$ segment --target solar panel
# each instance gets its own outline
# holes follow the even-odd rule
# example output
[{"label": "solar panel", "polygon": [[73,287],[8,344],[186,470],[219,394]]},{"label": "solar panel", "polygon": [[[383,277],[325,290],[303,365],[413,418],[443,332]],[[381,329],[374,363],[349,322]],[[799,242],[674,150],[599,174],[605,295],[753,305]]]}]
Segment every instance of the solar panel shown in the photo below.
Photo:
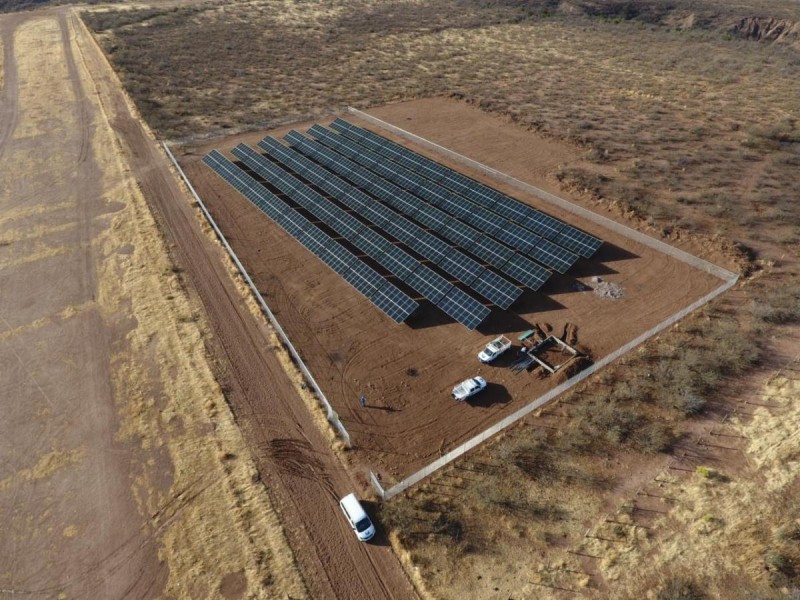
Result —
[{"label": "solar panel", "polygon": [[560,273],[565,273],[578,259],[577,255],[566,249],[545,239],[541,239],[537,245],[530,253],[536,260],[554,268]]},{"label": "solar panel", "polygon": [[[514,252],[506,246],[490,239],[470,225],[483,226],[496,232],[498,228],[497,223],[505,222],[517,229],[509,228],[504,236],[516,242],[515,246],[526,249],[546,266],[552,267],[562,272],[565,264],[573,254],[565,250],[563,255],[547,247],[541,250],[532,251],[529,239],[534,238],[540,243],[543,239],[529,232],[523,239],[512,238],[514,232],[519,232],[522,228],[477,205],[467,218],[471,225],[466,224],[432,206],[414,200],[409,192],[401,190],[397,197],[402,200],[395,200],[396,207],[407,212],[403,207],[413,204],[414,218],[499,270],[503,271]],[[355,143],[315,125],[311,130],[321,141],[333,150],[344,152],[355,161],[365,167],[377,162],[365,154],[370,151],[363,147],[357,148]],[[412,186],[406,182],[418,176],[399,167],[387,169],[385,161],[378,171],[390,178],[394,184]],[[423,190],[419,188],[418,193],[423,193],[425,198],[442,205],[446,204],[443,195],[429,186]],[[528,276],[525,280],[534,280],[538,283],[543,272],[539,269],[535,277]],[[465,206],[470,204],[466,199],[461,199]]]},{"label": "solar panel", "polygon": [[471,247],[476,239],[480,236],[479,232],[465,224],[451,219],[442,232],[448,239],[465,248]]},{"label": "solar panel", "polygon": [[454,287],[451,292],[440,301],[440,306],[449,314],[454,315],[458,315],[458,321],[465,324],[468,328],[473,329],[477,327],[490,313],[489,309],[482,305],[477,305],[473,302],[463,303],[463,295],[456,293],[462,291]]},{"label": "solar panel", "polygon": [[[273,185],[285,192],[300,205],[401,280],[435,304],[447,293],[452,284],[382,236],[322,196],[280,167],[244,144],[240,144],[231,152],[246,165]],[[373,278],[368,272],[366,276],[354,276],[353,285],[369,297],[373,297],[371,289]],[[311,171],[295,157],[292,165],[307,176],[311,176]],[[350,265],[336,263],[333,269],[344,269]],[[461,313],[456,313],[453,317],[457,319]],[[336,188],[341,190],[341,184]]]},{"label": "solar panel", "polygon": [[483,295],[492,294],[505,297],[506,299],[503,304],[497,305],[503,309],[509,308],[518,297],[522,294],[522,290],[509,282],[492,271],[487,269],[474,281],[471,283],[471,287]]},{"label": "solar panel", "polygon": [[[384,286],[376,291],[370,298],[373,303],[384,311],[388,315],[398,321],[399,318],[412,312],[417,308],[418,303],[409,297],[397,288],[393,286]],[[470,328],[472,322],[463,323]]]},{"label": "solar panel", "polygon": [[[450,245],[395,212],[395,218],[387,221],[382,227],[388,234],[405,244],[419,254],[429,259],[451,275],[470,285],[486,268],[475,260],[456,250]],[[396,190],[399,195],[411,196],[387,182],[380,183],[376,182],[377,176],[335,152],[295,132],[290,132],[285,138],[300,152],[313,158],[340,176],[363,184],[365,189],[373,193],[381,186],[389,186],[388,191]],[[483,288],[489,295],[482,295],[498,306],[506,306],[521,294],[521,290],[506,280],[506,286],[500,285],[493,288]],[[387,202],[393,207],[398,208],[393,195],[389,194]],[[346,204],[346,196],[333,193],[333,196]],[[518,291],[511,294],[507,293],[510,285]],[[365,210],[362,215],[369,219],[369,215]],[[354,188],[350,193],[357,193]]]},{"label": "solar panel", "polygon": [[603,244],[602,240],[569,225],[561,231],[559,238],[559,244],[572,251],[584,256],[592,256]]},{"label": "solar panel", "polygon": [[534,290],[538,290],[549,279],[551,272],[523,255],[518,254],[513,256],[509,262],[505,265],[504,272],[507,273],[515,279]]},{"label": "solar panel", "polygon": [[[432,182],[425,183],[424,179],[399,165],[393,167],[384,162],[380,172],[398,185],[414,191],[422,197],[452,213],[461,212],[468,223],[517,249],[524,251],[544,265],[564,274],[577,260],[577,255],[546,240],[500,215],[476,205],[464,198],[457,196]],[[464,236],[465,229],[448,226],[444,231],[449,238],[495,267],[502,269],[511,256],[509,250],[473,233],[470,239]],[[567,224],[514,201],[515,215],[531,224],[531,228],[548,237],[556,234]],[[369,150],[364,146],[359,149],[355,143],[315,126],[315,134],[333,148],[340,150],[365,165],[372,164],[373,159],[364,157]],[[513,201],[503,199],[500,204],[505,205]],[[462,206],[465,211],[454,210],[454,206]],[[472,210],[467,210],[467,206],[473,206]]]},{"label": "solar panel", "polygon": [[[602,240],[581,231],[470,178],[374,133],[337,118],[330,126],[343,135],[391,159],[407,168],[415,170],[426,177],[507,218],[514,220],[535,232],[586,257],[591,257],[602,244]],[[561,234],[568,226],[571,230],[569,235]]]},{"label": "solar panel", "polygon": [[293,211],[281,200],[262,185],[215,150],[204,157],[203,162],[213,170],[223,179],[287,231],[295,236],[298,241],[363,294],[395,321],[399,323],[404,321],[418,308],[418,303],[349,252],[325,233],[302,216]]}]

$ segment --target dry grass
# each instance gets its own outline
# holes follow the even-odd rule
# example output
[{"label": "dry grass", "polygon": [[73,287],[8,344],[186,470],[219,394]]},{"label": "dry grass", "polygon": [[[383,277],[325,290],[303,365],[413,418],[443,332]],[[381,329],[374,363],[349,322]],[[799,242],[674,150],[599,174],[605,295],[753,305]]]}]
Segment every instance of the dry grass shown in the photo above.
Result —
[{"label": "dry grass", "polygon": [[[673,537],[651,536],[619,508],[636,491],[638,479],[649,479],[664,466],[664,451],[699,425],[708,401],[735,390],[737,378],[751,369],[777,326],[795,321],[800,313],[797,286],[779,287],[796,272],[800,219],[794,205],[800,189],[800,80],[796,77],[800,56],[792,45],[739,39],[733,24],[753,14],[796,19],[796,5],[781,0],[722,3],[692,0],[617,2],[408,2],[400,4],[366,0],[355,4],[334,1],[313,5],[266,1],[86,16],[144,116],[161,136],[172,137],[249,127],[302,115],[318,115],[350,105],[362,108],[400,99],[446,94],[506,116],[523,126],[575,144],[584,156],[553,173],[565,188],[613,207],[680,242],[689,234],[709,239],[709,248],[741,253],[744,273],[763,270],[730,298],[675,328],[563,400],[553,415],[517,428],[384,508],[383,517],[414,563],[412,570],[437,597],[546,596],[562,585],[591,596],[613,590],[635,597],[696,597],[729,589],[771,591],[791,581],[796,556],[766,530],[798,512],[789,503],[790,473],[780,466],[777,453],[750,448],[757,468],[739,478],[695,476],[684,484]],[[594,564],[566,550],[604,551],[599,575],[590,577]],[[732,515],[738,496],[768,520]],[[728,558],[714,562],[707,553],[722,546]],[[726,578],[737,565],[745,569],[740,579]],[[778,436],[773,431],[747,429],[749,435]],[[612,542],[583,539],[587,530]],[[731,546],[744,543],[753,538],[741,556]],[[776,480],[769,497],[763,481]],[[684,552],[689,539],[699,552]],[[793,538],[787,521],[781,534]]]},{"label": "dry grass", "polygon": [[[367,0],[358,4],[331,2],[313,7],[285,2],[255,2],[223,6],[211,3],[186,7],[85,14],[146,119],[164,136],[172,137],[275,121],[291,115],[312,115],[349,105],[363,107],[406,98],[450,93],[486,110],[508,115],[520,124],[583,146],[586,160],[563,169],[559,175],[565,186],[586,190],[671,231],[678,227],[707,234],[730,234],[733,228],[745,228],[749,245],[759,245],[759,225],[772,225],[771,237],[786,246],[797,240],[800,222],[787,199],[800,193],[796,172],[800,134],[796,120],[800,95],[796,73],[800,58],[792,47],[729,38],[730,24],[757,9],[760,15],[790,16],[789,3],[776,0],[747,7],[701,2],[575,3],[575,16],[551,11],[549,3],[449,3],[433,0],[399,5]],[[683,15],[695,17],[681,26]]]},{"label": "dry grass", "polygon": [[[109,124],[114,115],[104,112],[114,104],[104,99],[111,81],[87,78],[84,83],[98,116],[92,142],[95,156],[104,174],[104,194],[121,200],[122,209],[112,214],[98,241],[98,250],[105,256],[98,280],[97,305],[109,321],[119,314],[129,315],[134,325],[126,337],[127,347],[117,349],[111,360],[113,386],[121,421],[118,438],[164,452],[172,466],[172,480],[168,490],[163,487],[162,466],[152,461],[131,466],[136,475],[132,491],[142,514],[149,515],[162,543],[160,557],[168,566],[169,576],[164,593],[171,597],[211,597],[218,594],[221,580],[230,573],[244,573],[247,597],[305,596],[306,591],[284,533],[241,434],[210,369],[203,340],[209,329],[180,282],[146,201],[130,173],[125,156]],[[131,254],[121,254],[116,251],[123,243],[133,246]],[[76,56],[91,55],[92,48],[75,49]],[[92,43],[77,32],[74,38],[78,44]]]},{"label": "dry grass", "polygon": [[[628,588],[631,597],[635,597],[641,583],[653,579],[659,571],[691,572],[710,597],[745,598],[759,590],[772,590],[776,597],[781,595],[780,589],[800,591],[800,549],[796,543],[800,533],[800,504],[797,500],[798,440],[800,429],[800,412],[796,410],[800,382],[790,370],[790,376],[779,375],[767,383],[759,399],[776,409],[759,408],[750,422],[736,423],[735,432],[751,440],[745,449],[746,466],[734,476],[728,477],[706,468],[669,488],[669,494],[678,500],[667,517],[657,525],[658,537],[641,543],[635,552],[621,553],[600,563],[606,578]],[[732,552],[720,551],[720,547],[735,548]],[[630,573],[638,576],[631,582]]]},{"label": "dry grass", "polygon": [[[703,406],[688,412],[683,401],[689,391],[704,400],[718,397],[720,381],[732,373],[747,372],[759,358],[759,349],[738,341],[746,338],[736,319],[722,307],[704,309],[673,330],[670,336],[655,339],[633,355],[621,360],[559,400],[538,418],[528,420],[401,498],[386,504],[381,517],[409,553],[414,564],[437,598],[482,598],[497,592],[512,595],[526,589],[530,595],[543,594],[542,586],[564,587],[593,595],[617,578],[609,571],[591,578],[592,567],[570,551],[597,554],[615,565],[617,544],[628,552],[636,550],[648,537],[619,506],[635,503],[635,491],[664,467],[672,446],[697,426],[696,420],[686,420],[687,412],[703,413]],[[602,552],[584,537],[588,529],[602,540]],[[707,479],[722,482],[722,476]]]}]

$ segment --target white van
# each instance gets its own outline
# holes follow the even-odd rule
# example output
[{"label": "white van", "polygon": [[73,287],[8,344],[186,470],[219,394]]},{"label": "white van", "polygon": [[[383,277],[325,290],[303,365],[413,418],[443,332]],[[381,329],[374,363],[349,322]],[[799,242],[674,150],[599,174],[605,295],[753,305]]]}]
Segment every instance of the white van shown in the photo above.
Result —
[{"label": "white van", "polygon": [[340,500],[340,506],[351,527],[355,530],[357,536],[360,541],[369,541],[374,535],[376,529],[353,492]]}]

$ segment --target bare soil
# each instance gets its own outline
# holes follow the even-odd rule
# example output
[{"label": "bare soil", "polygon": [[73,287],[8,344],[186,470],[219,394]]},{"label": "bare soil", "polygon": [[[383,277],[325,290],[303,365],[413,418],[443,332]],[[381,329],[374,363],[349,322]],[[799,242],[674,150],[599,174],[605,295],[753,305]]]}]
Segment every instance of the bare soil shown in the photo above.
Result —
[{"label": "bare soil", "polygon": [[[334,406],[354,440],[354,459],[360,466],[381,472],[387,481],[406,475],[542,394],[553,385],[553,380],[510,374],[507,356],[491,366],[480,365],[475,356],[490,336],[502,333],[514,338],[537,322],[551,323],[558,332],[569,322],[579,326],[581,343],[599,359],[718,286],[719,280],[676,260],[556,209],[477,173],[460,170],[603,238],[606,242],[594,258],[580,261],[567,276],[556,276],[538,293],[527,292],[509,311],[496,310],[479,330],[471,332],[427,306],[404,325],[395,325],[298,244],[198,160],[213,146],[224,152],[242,140],[252,143],[264,136],[258,133],[217,140],[186,150],[180,162],[264,296]],[[549,175],[562,162],[575,157],[569,148],[455,100],[436,98],[391,105],[370,111],[377,117],[541,187],[555,187]],[[466,377],[481,374],[491,383],[486,393],[463,405],[455,405],[448,396],[451,387]],[[597,276],[626,288],[625,298],[611,300],[593,295],[591,278]],[[361,409],[357,398],[365,394],[369,407]],[[279,136],[290,128],[267,132]]]},{"label": "bare soil", "polygon": [[[36,597],[116,598],[125,597],[273,597],[412,598],[416,593],[386,543],[360,544],[343,520],[336,501],[353,487],[268,344],[271,334],[255,319],[232,277],[221,250],[205,233],[194,209],[165,157],[120,90],[117,78],[78,18],[69,9],[0,18],[4,70],[0,125],[0,153],[5,169],[0,171],[0,383],[3,389],[1,438],[0,505],[7,531],[0,541],[0,593]],[[269,424],[252,426],[269,413]]]},{"label": "bare soil", "polygon": [[0,105],[0,199],[2,209],[0,267],[0,366],[4,415],[1,430],[3,465],[0,471],[0,507],[6,531],[0,542],[0,586],[4,593],[55,597],[62,593],[74,597],[121,597],[127,593],[141,597],[157,593],[166,585],[168,570],[158,555],[158,542],[150,519],[140,511],[130,485],[141,465],[151,461],[160,478],[155,491],[166,492],[172,483],[172,466],[162,448],[143,449],[136,440],[117,437],[121,420],[115,404],[111,355],[124,351],[125,335],[136,326],[125,314],[104,315],[105,304],[98,300],[98,273],[103,256],[98,245],[108,236],[107,225],[122,205],[105,194],[103,173],[92,150],[96,114],[86,96],[87,74],[80,68],[64,13],[48,17],[4,16],[0,20],[4,51],[3,101]]}]

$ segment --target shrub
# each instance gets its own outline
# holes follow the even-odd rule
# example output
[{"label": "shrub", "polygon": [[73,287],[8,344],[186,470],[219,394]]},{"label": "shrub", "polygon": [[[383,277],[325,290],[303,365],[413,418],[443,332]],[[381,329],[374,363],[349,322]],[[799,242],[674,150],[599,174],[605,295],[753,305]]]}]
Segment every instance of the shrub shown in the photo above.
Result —
[{"label": "shrub", "polygon": [[776,289],[765,298],[754,300],[751,311],[753,316],[764,322],[772,324],[786,324],[800,321],[800,287],[793,285],[789,286],[783,286]]},{"label": "shrub", "polygon": [[682,393],[677,395],[675,405],[676,408],[688,416],[694,416],[702,413],[706,405],[706,399],[700,396],[691,390],[686,390]]},{"label": "shrub", "polygon": [[640,450],[649,454],[653,454],[667,452],[672,448],[677,439],[675,432],[667,425],[660,423],[651,423],[637,431],[635,438],[635,446]]},{"label": "shrub", "polygon": [[700,589],[693,579],[681,576],[672,576],[662,583],[656,594],[657,600],[701,600],[706,597],[705,593]]}]

